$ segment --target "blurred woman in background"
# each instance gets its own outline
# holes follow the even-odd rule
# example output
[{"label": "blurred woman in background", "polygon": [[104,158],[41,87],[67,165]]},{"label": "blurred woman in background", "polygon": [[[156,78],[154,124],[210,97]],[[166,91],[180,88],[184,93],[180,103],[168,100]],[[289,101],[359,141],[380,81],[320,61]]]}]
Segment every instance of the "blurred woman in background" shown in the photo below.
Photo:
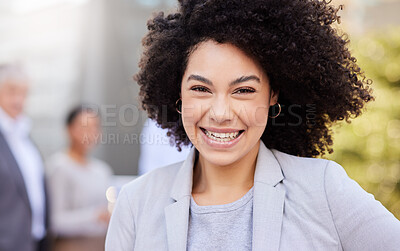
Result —
[{"label": "blurred woman in background", "polygon": [[56,236],[55,251],[77,251],[81,250],[88,251],[95,251],[104,250],[104,241],[110,215],[107,208],[107,203],[105,193],[107,188],[110,184],[109,179],[113,172],[107,163],[88,156],[89,152],[95,146],[100,134],[100,118],[95,110],[84,106],[79,106],[71,111],[68,116],[66,122],[70,143],[67,149],[53,155],[47,162],[49,182],[49,186],[52,208],[52,230]]}]

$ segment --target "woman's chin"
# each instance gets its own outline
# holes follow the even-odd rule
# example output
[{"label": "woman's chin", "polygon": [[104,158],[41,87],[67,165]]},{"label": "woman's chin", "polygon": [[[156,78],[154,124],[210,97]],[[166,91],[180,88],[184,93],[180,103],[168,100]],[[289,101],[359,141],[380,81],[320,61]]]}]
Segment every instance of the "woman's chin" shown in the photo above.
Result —
[{"label": "woman's chin", "polygon": [[199,150],[200,154],[204,160],[210,164],[217,166],[227,166],[231,165],[237,161],[238,159],[238,154],[234,152],[226,152],[228,151],[223,152],[219,151],[217,152],[215,151]]}]

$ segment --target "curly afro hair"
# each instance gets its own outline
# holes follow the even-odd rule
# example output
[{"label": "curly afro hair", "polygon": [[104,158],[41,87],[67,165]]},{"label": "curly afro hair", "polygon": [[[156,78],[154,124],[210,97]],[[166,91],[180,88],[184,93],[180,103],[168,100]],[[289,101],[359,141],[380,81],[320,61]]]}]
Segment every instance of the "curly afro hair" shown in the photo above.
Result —
[{"label": "curly afro hair", "polygon": [[361,114],[365,104],[374,99],[370,88],[371,80],[366,79],[347,47],[349,41],[345,34],[339,34],[332,24],[340,19],[337,13],[341,7],[330,6],[330,1],[302,0],[180,0],[178,12],[166,15],[161,11],[148,21],[148,33],[143,39],[143,52],[139,65],[140,70],[134,77],[140,86],[140,96],[143,109],[147,111],[149,117],[157,122],[161,128],[168,129],[167,133],[180,151],[182,146],[191,144],[184,130],[180,115],[176,111],[176,101],[180,96],[181,82],[189,56],[199,43],[209,40],[213,40],[219,43],[231,43],[242,50],[257,61],[262,66],[269,77],[272,89],[280,92],[278,101],[282,107],[282,113],[277,117],[269,120],[261,139],[268,148],[272,148],[291,154],[304,157],[313,157],[324,155],[326,151],[332,153],[332,126],[334,122],[344,120],[348,122]]}]

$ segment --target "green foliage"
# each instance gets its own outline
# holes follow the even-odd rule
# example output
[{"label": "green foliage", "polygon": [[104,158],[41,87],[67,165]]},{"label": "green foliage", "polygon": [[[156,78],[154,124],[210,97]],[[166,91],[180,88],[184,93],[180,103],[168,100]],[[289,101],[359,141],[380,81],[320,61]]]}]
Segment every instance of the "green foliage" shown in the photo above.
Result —
[{"label": "green foliage", "polygon": [[357,57],[360,67],[364,70],[366,77],[373,80],[372,86],[376,100],[368,104],[364,114],[349,124],[343,123],[335,127],[334,153],[329,157],[341,164],[352,178],[356,180],[363,188],[372,194],[400,220],[400,28],[392,28],[384,31],[377,31],[370,33],[359,39],[353,40],[351,46],[353,54]]}]

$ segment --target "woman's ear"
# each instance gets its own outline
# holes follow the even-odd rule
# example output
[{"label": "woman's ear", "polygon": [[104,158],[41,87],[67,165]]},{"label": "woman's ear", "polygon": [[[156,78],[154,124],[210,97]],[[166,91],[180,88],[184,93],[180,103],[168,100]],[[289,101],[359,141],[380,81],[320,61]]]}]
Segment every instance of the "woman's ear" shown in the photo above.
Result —
[{"label": "woman's ear", "polygon": [[277,104],[279,96],[279,90],[277,90],[275,91],[271,89],[270,102],[270,106],[274,106],[273,105]]}]

